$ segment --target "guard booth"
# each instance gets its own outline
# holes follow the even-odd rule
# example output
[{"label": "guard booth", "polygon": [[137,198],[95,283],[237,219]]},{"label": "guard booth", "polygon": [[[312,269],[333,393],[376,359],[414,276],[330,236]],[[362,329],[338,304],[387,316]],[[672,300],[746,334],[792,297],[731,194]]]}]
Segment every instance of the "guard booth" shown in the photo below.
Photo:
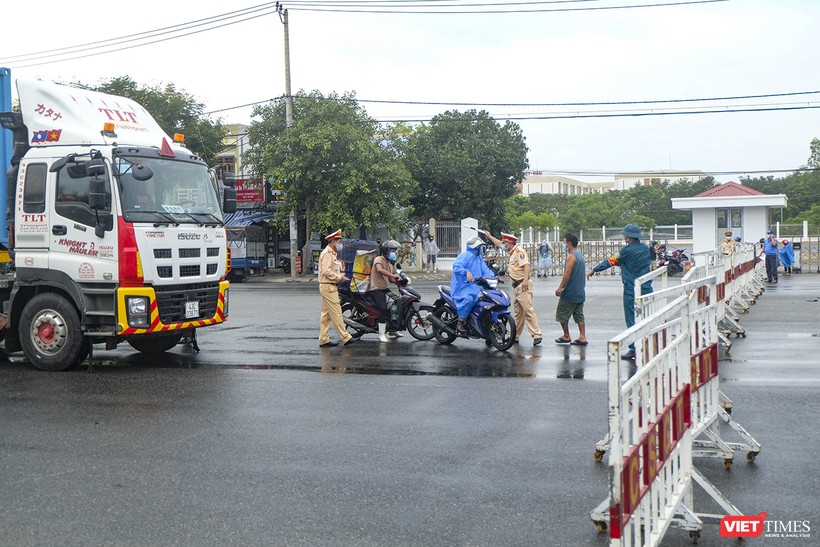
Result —
[{"label": "guard booth", "polygon": [[734,237],[740,237],[741,241],[754,242],[765,236],[770,225],[772,209],[787,207],[787,196],[783,194],[770,195],[754,190],[736,182],[728,182],[717,186],[690,198],[672,198],[672,209],[692,210],[693,240],[693,253],[703,253],[719,247],[725,236],[725,232],[731,231]]}]

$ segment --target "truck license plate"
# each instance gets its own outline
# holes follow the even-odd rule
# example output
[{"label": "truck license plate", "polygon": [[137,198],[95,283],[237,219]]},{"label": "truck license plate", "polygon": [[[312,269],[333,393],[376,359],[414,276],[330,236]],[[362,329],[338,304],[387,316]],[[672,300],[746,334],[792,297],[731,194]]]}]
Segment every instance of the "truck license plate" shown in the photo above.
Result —
[{"label": "truck license plate", "polygon": [[199,301],[190,301],[185,303],[185,319],[198,318],[199,316]]}]

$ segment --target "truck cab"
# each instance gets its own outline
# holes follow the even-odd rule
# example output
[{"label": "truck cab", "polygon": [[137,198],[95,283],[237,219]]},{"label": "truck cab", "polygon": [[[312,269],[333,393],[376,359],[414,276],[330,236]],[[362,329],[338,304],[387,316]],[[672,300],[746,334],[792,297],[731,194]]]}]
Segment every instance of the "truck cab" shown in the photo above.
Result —
[{"label": "truck cab", "polygon": [[229,296],[227,239],[222,215],[235,207],[235,190],[226,187],[222,201],[204,161],[183,146],[180,137],[170,138],[142,106],[126,98],[52,84],[18,80],[21,113],[0,114],[3,125],[14,132],[15,152],[7,176],[9,247],[15,263],[15,275],[4,301],[6,352],[21,350],[37,368],[60,371],[84,360],[94,343],[104,343],[109,350],[124,340],[140,352],[151,353],[166,351],[199,328],[227,321]]}]

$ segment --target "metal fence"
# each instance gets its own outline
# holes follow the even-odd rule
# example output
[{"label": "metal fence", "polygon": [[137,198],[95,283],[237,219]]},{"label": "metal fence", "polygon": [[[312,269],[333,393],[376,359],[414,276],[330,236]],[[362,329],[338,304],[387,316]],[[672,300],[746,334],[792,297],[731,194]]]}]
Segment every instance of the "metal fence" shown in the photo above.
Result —
[{"label": "metal fence", "polygon": [[435,239],[439,249],[438,258],[454,258],[464,249],[461,249],[461,223],[458,221],[437,221],[435,225]]}]

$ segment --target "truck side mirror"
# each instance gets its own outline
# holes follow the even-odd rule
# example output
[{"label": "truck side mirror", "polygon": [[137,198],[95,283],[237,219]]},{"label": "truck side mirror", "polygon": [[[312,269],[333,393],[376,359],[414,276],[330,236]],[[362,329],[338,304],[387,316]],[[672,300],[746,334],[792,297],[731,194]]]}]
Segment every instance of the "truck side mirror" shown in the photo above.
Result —
[{"label": "truck side mirror", "polygon": [[89,181],[88,203],[90,208],[96,211],[104,209],[106,208],[105,182],[103,178],[95,177]]},{"label": "truck side mirror", "polygon": [[109,213],[101,215],[98,213],[97,223],[95,227],[95,233],[96,237],[101,238],[105,236],[105,232],[113,230],[113,214]]},{"label": "truck side mirror", "polygon": [[94,178],[100,177],[105,174],[105,165],[104,160],[98,159],[94,159],[86,162],[85,167],[87,176]]},{"label": "truck side mirror", "polygon": [[236,182],[236,178],[234,173],[225,171],[222,176],[222,181],[225,186],[233,188]]},{"label": "truck side mirror", "polygon": [[237,209],[237,202],[236,189],[232,187],[226,187],[224,189],[222,209],[224,213],[234,213]]}]

